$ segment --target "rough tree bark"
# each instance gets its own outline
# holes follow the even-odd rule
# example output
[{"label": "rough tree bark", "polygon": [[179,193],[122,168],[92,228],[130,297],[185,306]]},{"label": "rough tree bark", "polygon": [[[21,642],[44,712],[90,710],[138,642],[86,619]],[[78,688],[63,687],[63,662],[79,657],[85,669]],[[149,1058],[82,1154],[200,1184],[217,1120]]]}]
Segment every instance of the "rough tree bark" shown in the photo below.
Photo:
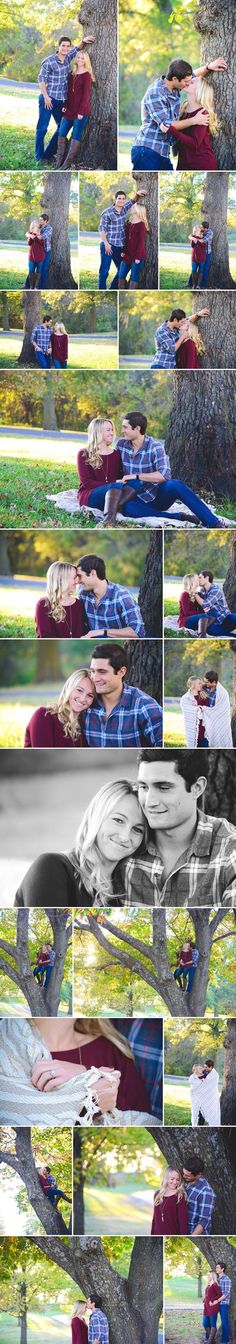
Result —
[{"label": "rough tree bark", "polygon": [[72,928],[70,918],[68,920],[68,911],[53,908],[46,911],[53,932],[53,948],[56,954],[55,960],[47,989],[39,985],[33,974],[28,952],[28,936],[29,910],[19,910],[17,914],[16,935],[16,941],[15,945],[0,938],[0,970],[15,984],[20,988],[29,1006],[32,1016],[48,1017],[57,1015],[60,1001],[61,986],[63,978],[66,952],[71,935]]},{"label": "rough tree bark", "polygon": [[138,599],[147,637],[152,638],[157,638],[162,636],[162,535],[153,534],[151,535],[147,554],[145,562],[143,576],[140,588]]},{"label": "rough tree bark", "polygon": [[229,174],[225,172],[211,173],[206,173],[203,200],[201,211],[203,220],[207,220],[213,231],[212,256],[206,289],[235,289],[235,283],[230,273],[229,254],[229,249],[227,227],[229,180]]},{"label": "rough tree bark", "polygon": [[198,372],[185,372],[180,370],[173,374],[173,401],[166,441],[166,450],[170,457],[172,476],[181,479],[195,490],[203,493],[206,500],[210,493],[229,496],[235,500],[236,496],[236,403],[234,383],[234,375],[230,371],[218,372],[202,371],[200,378]]},{"label": "rough tree bark", "polygon": [[80,1234],[84,1234],[85,1228],[84,1185],[85,1187],[85,1180],[83,1172],[82,1149],[83,1141],[83,1137],[79,1129],[75,1127],[73,1131],[73,1229],[75,1233],[79,1230]]},{"label": "rough tree bark", "polygon": [[91,113],[82,142],[79,160],[80,164],[88,169],[99,169],[114,170],[117,166],[117,11],[116,0],[83,0],[78,16],[83,29],[83,36],[93,33],[95,40],[90,50],[92,64],[96,83],[92,86]]},{"label": "rough tree bark", "polygon": [[235,753],[231,748],[226,750],[210,751],[208,755],[209,764],[207,789],[204,796],[205,806],[205,812],[219,816],[224,816],[234,825],[236,825],[236,766]]},{"label": "rough tree bark", "polygon": [[31,336],[33,328],[41,322],[42,313],[41,304],[41,297],[40,292],[36,290],[30,292],[22,290],[22,297],[23,321],[23,339],[21,351],[17,363],[20,365],[32,365],[36,368],[35,353],[31,341]]},{"label": "rough tree bark", "polygon": [[188,1166],[188,1160],[194,1156],[198,1158],[203,1162],[205,1175],[216,1194],[216,1202],[212,1222],[212,1231],[219,1234],[226,1233],[232,1236],[236,1231],[236,1203],[235,1194],[236,1158],[234,1134],[234,1129],[220,1129],[212,1128],[206,1131],[201,1128],[185,1131],[181,1128],[166,1127],[162,1131],[150,1129],[156,1142],[170,1165],[178,1170]]},{"label": "rough tree bark", "polygon": [[[211,369],[235,369],[236,365],[236,295],[231,293],[225,294],[223,301],[221,293],[211,292],[207,295],[206,305],[209,309],[209,316],[199,321],[199,330],[205,346],[205,354],[201,358],[201,367]],[[198,294],[193,295],[193,310],[197,313],[201,305]]]},{"label": "rough tree bark", "polygon": [[43,178],[43,195],[41,201],[41,208],[49,213],[49,221],[52,226],[51,259],[46,285],[46,289],[77,289],[77,284],[74,279],[71,268],[71,262],[69,232],[69,215],[71,180],[71,172],[62,173],[46,173]]},{"label": "rough tree bark", "polygon": [[45,373],[45,389],[43,403],[43,430],[52,432],[58,431],[58,424],[55,403],[55,383],[51,371]]},{"label": "rough tree bark", "polygon": [[141,275],[139,288],[158,289],[158,175],[153,172],[139,172],[133,171],[132,175],[137,189],[145,190],[146,194],[144,201],[146,207],[149,226],[149,231],[146,235],[146,260]]},{"label": "rough tree bark", "polygon": [[199,0],[197,11],[195,17],[195,26],[201,35],[201,50],[203,62],[207,64],[221,55],[227,60],[227,69],[223,72],[209,74],[208,79],[214,90],[214,105],[220,125],[217,135],[213,140],[217,163],[220,169],[233,169],[235,165],[235,125],[236,103],[235,75],[236,47],[235,0]]},{"label": "rough tree bark", "polygon": [[27,1344],[27,1287],[26,1282],[27,1281],[23,1280],[19,1292],[19,1314],[20,1336],[20,1344]]},{"label": "rough tree bark", "polygon": [[226,1272],[231,1279],[232,1286],[231,1295],[230,1318],[231,1323],[230,1338],[233,1344],[235,1344],[236,1334],[236,1322],[235,1318],[236,1312],[236,1248],[230,1244],[227,1237],[223,1236],[204,1236],[198,1237],[194,1237],[194,1246],[198,1246],[201,1253],[204,1255],[210,1266],[214,1270],[217,1263],[226,1264]]},{"label": "rough tree bark", "polygon": [[13,1127],[13,1132],[15,1136],[15,1150],[14,1154],[2,1149],[0,1153],[0,1163],[14,1170],[25,1186],[30,1203],[47,1234],[60,1235],[67,1233],[68,1229],[66,1224],[59,1211],[50,1202],[44,1193],[39,1180],[34,1158],[31,1141],[31,1128],[17,1128]]},{"label": "rough tree bark", "polygon": [[121,1340],[129,1341],[129,1344],[156,1344],[158,1323],[162,1307],[162,1238],[154,1237],[151,1245],[149,1238],[135,1238],[130,1264],[128,1279],[123,1278],[110,1264],[102,1247],[101,1238],[84,1236],[68,1237],[66,1244],[57,1237],[51,1236],[46,1238],[34,1236],[32,1240],[46,1255],[64,1270],[87,1296],[98,1293],[102,1300],[102,1308],[108,1317],[110,1328],[110,1344],[120,1344]]},{"label": "rough tree bark", "polygon": [[236,1019],[231,1018],[227,1022],[227,1031],[224,1043],[225,1056],[224,1057],[224,1063],[223,1086],[221,1094],[221,1121],[222,1125],[236,1125]]},{"label": "rough tree bark", "polygon": [[232,611],[236,611],[236,530],[231,533],[230,541],[231,543],[231,558],[229,568],[223,584],[223,589],[229,606]]},{"label": "rough tree bark", "polygon": [[142,688],[143,692],[151,696],[158,701],[159,704],[162,703],[162,646],[161,641],[156,642],[148,640],[144,641],[128,641],[128,664],[127,679],[132,685]]}]

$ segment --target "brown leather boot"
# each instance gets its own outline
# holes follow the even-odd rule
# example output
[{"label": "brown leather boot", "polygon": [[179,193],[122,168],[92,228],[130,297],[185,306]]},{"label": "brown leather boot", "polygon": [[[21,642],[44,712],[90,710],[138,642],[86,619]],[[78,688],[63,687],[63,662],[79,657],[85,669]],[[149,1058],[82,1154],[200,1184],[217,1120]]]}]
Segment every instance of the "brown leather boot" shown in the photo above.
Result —
[{"label": "brown leather boot", "polygon": [[200,637],[200,638],[204,638],[206,635],[209,627],[214,621],[214,617],[205,616],[201,616],[199,620],[198,627],[198,633]]},{"label": "brown leather boot", "polygon": [[131,280],[130,283],[130,290],[137,290],[138,288],[138,284],[134,281]]},{"label": "brown leather boot", "polygon": [[64,136],[58,136],[58,142],[57,153],[54,168],[58,169],[62,166],[67,146],[67,138]]},{"label": "brown leather boot", "polygon": [[125,290],[126,288],[126,283],[125,279],[121,278],[118,282],[118,289],[121,290]]},{"label": "brown leather boot", "polygon": [[104,518],[104,526],[115,526],[117,513],[121,511],[124,502],[135,497],[135,492],[132,487],[125,485],[122,489],[114,487],[107,491],[105,499]]},{"label": "brown leather boot", "polygon": [[68,152],[63,164],[63,170],[67,170],[74,164],[76,164],[80,151],[80,142],[79,142],[72,138],[70,142]]}]

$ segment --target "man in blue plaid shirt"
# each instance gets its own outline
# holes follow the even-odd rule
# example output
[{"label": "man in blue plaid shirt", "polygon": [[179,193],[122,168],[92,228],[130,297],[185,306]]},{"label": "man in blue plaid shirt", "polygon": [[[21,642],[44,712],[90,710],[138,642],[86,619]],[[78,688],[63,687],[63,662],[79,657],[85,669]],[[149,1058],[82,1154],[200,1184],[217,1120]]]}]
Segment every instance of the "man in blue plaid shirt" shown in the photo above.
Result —
[{"label": "man in blue plaid shirt", "polygon": [[[93,37],[89,35],[76,45],[72,45],[70,37],[62,36],[59,40],[58,49],[43,60],[39,74],[40,93],[39,98],[39,116],[36,128],[35,145],[35,154],[37,162],[42,161],[47,162],[52,159],[57,149],[58,131],[62,115],[62,110],[67,96],[68,78],[71,63],[78,50],[82,48],[85,43],[93,41]],[[52,115],[58,129],[52,137],[45,152],[44,147],[44,140]]]},{"label": "man in blue plaid shirt", "polygon": [[223,591],[220,587],[214,580],[213,573],[209,570],[199,572],[199,593],[203,600],[203,606],[201,610],[199,608],[199,614],[187,618],[187,626],[191,629],[197,629],[200,637],[204,638],[209,630],[210,636],[230,634],[236,627],[236,613],[231,613]]},{"label": "man in blue plaid shirt", "polygon": [[89,634],[81,638],[89,638],[92,630],[98,631],[100,635],[112,637],[119,630],[119,635],[145,637],[145,630],[138,604],[129,591],[119,585],[107,580],[104,559],[93,554],[80,557],[77,563],[77,570],[80,587],[79,595],[83,603],[88,621],[89,627]]},{"label": "man in blue plaid shirt", "polygon": [[86,1308],[91,1311],[88,1332],[88,1344],[109,1344],[109,1326],[108,1319],[101,1307],[102,1299],[96,1295],[97,1297],[89,1298],[86,1303]]},{"label": "man in blue plaid shirt", "polygon": [[226,1267],[224,1263],[217,1262],[216,1267],[217,1280],[222,1293],[222,1297],[219,1302],[219,1309],[221,1318],[222,1326],[221,1344],[229,1344],[230,1336],[230,1312],[229,1312],[231,1296],[231,1291],[232,1283],[230,1278],[226,1272]]},{"label": "man in blue plaid shirt", "polygon": [[90,665],[90,673],[96,692],[96,698],[90,710],[84,712],[81,717],[87,747],[129,747],[148,744],[153,747],[158,744],[162,745],[162,710],[157,702],[137,687],[124,682],[128,664],[125,648],[115,644],[107,644],[105,651],[103,645],[97,645],[94,650]]},{"label": "man in blue plaid shirt", "polygon": [[47,278],[51,257],[51,247],[52,231],[52,227],[49,222],[49,217],[47,213],[43,212],[41,216],[39,221],[40,225],[41,235],[45,243],[46,250],[42,268],[41,277],[41,288],[44,288]]},{"label": "man in blue plaid shirt", "polygon": [[112,260],[116,267],[116,273],[110,287],[112,289],[118,289],[118,275],[125,239],[125,227],[127,214],[133,204],[145,195],[145,191],[140,189],[133,197],[127,198],[125,191],[119,189],[116,193],[113,203],[105,209],[102,213],[99,226],[100,242],[100,252],[101,256],[98,287],[103,290],[106,289],[106,284]]},{"label": "man in blue plaid shirt", "polygon": [[[108,488],[105,499],[104,518],[104,526],[113,526],[116,520],[117,511],[129,517],[168,516],[169,507],[177,500],[182,501],[191,511],[190,517],[196,522],[197,517],[205,527],[224,526],[207,505],[187,485],[177,478],[171,480],[170,466],[163,441],[155,439],[147,433],[147,416],[139,410],[126,413],[122,425],[122,437],[117,439],[116,444],[121,456],[124,474],[121,480],[115,481]],[[171,516],[180,519],[184,516],[178,511]]]},{"label": "man in blue plaid shirt", "polygon": [[187,1166],[183,1168],[184,1186],[187,1197],[188,1213],[188,1235],[195,1235],[208,1234],[211,1232],[213,1212],[216,1200],[216,1195],[206,1178],[204,1174],[204,1163],[198,1158],[192,1157],[188,1162]]},{"label": "man in blue plaid shirt", "polygon": [[42,323],[34,327],[31,336],[31,342],[35,351],[35,355],[38,365],[42,368],[49,368],[51,365],[51,345],[52,323],[52,319],[48,316],[43,318]]},{"label": "man in blue plaid shirt", "polygon": [[[132,165],[137,169],[150,170],[174,170],[170,159],[171,141],[171,125],[178,128],[181,91],[191,83],[193,76],[192,66],[187,62],[177,58],[170,63],[166,75],[159,78],[148,88],[141,104],[141,111],[142,123],[131,152]],[[221,57],[216,60],[194,71],[195,76],[205,77],[210,71],[226,69],[226,61]],[[193,124],[205,125],[206,116],[202,108],[196,116],[185,119],[185,126],[189,127]],[[167,123],[168,130],[164,129]]]},{"label": "man in blue plaid shirt", "polygon": [[176,353],[189,335],[189,324],[200,318],[208,315],[210,309],[203,309],[187,317],[185,311],[179,308],[174,308],[169,317],[156,331],[156,353],[150,367],[164,369],[174,369],[176,366]]}]

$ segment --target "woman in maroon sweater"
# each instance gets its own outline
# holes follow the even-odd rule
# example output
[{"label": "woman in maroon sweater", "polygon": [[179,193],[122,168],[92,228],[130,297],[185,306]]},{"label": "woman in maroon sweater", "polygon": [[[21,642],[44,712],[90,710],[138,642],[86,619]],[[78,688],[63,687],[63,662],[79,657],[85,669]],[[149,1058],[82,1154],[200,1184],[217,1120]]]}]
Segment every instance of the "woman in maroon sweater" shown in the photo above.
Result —
[{"label": "woman in maroon sweater", "polygon": [[86,448],[78,452],[77,461],[79,481],[78,498],[81,505],[90,506],[103,511],[107,492],[110,486],[123,477],[123,467],[120,452],[113,447],[114,429],[113,421],[104,418],[96,417],[90,423],[88,427],[88,435]]},{"label": "woman in maroon sweater", "polygon": [[52,363],[55,368],[63,369],[67,367],[68,353],[68,336],[64,324],[61,322],[57,322],[54,327],[51,340],[52,352]]},{"label": "woman in maroon sweater", "polygon": [[78,585],[78,577],[76,567],[67,563],[59,562],[53,562],[47,570],[47,582],[46,597],[38,599],[35,612],[35,621],[37,638],[80,638],[89,631],[83,603],[76,595],[76,589]]},{"label": "woman in maroon sweater", "polygon": [[62,690],[57,703],[53,708],[42,706],[35,710],[26,728],[23,748],[54,747],[76,748],[87,745],[80,726],[80,717],[81,713],[91,707],[94,697],[94,689],[88,669],[80,669],[69,677]]},{"label": "woman in maroon sweater", "polygon": [[122,253],[122,260],[119,268],[118,289],[126,289],[125,281],[130,272],[130,289],[137,289],[139,280],[146,254],[146,233],[149,229],[145,207],[135,203],[130,210],[128,222],[126,224],[124,249]]},{"label": "woman in maroon sweater", "polygon": [[151,1235],[166,1235],[186,1234],[188,1230],[187,1201],[182,1181],[182,1174],[178,1171],[167,1167],[162,1182],[160,1189],[156,1193],[154,1197],[154,1209],[151,1230]]},{"label": "woman in maroon sweater", "polygon": [[[178,153],[177,170],[181,171],[192,170],[201,170],[216,171],[218,167],[213,149],[211,137],[216,135],[218,128],[218,122],[213,105],[213,90],[206,81],[194,78],[185,91],[185,100],[180,112],[179,125],[171,126],[171,133],[175,140]],[[186,118],[194,118],[193,123],[187,128],[184,123]]]},{"label": "woman in maroon sweater", "polygon": [[189,329],[189,334],[182,344],[179,347],[176,353],[176,366],[179,368],[187,368],[192,369],[201,367],[200,357],[205,353],[205,347],[196,322],[191,322]]},{"label": "woman in maroon sweater", "polygon": [[25,234],[29,247],[29,285],[30,289],[39,288],[41,283],[41,276],[46,249],[44,240],[41,236],[40,230],[39,219],[34,219],[31,223],[29,232]]},{"label": "woman in maroon sweater", "polygon": [[[78,160],[80,143],[86,125],[91,112],[91,86],[95,81],[89,56],[83,50],[79,50],[74,60],[73,71],[69,72],[67,98],[59,128],[58,147],[55,167],[59,168],[63,166],[63,171],[68,168]],[[68,148],[67,135],[72,126],[72,135]],[[65,159],[65,150],[68,151]]]},{"label": "woman in maroon sweater", "polygon": [[183,579],[183,590],[180,595],[178,621],[179,628],[188,628],[188,618],[198,613],[200,618],[203,601],[198,592],[199,584],[199,574],[186,574]]},{"label": "woman in maroon sweater", "polygon": [[71,1321],[72,1340],[72,1344],[88,1344],[88,1327],[84,1318],[84,1313],[86,1309],[86,1303],[81,1303],[79,1300],[75,1305],[73,1315]]},{"label": "woman in maroon sweater", "polygon": [[203,1326],[206,1332],[206,1336],[207,1344],[211,1343],[212,1344],[216,1334],[217,1321],[217,1317],[220,1299],[222,1298],[222,1292],[216,1279],[214,1272],[209,1272],[207,1280],[207,1284],[204,1297],[203,1308]]},{"label": "woman in maroon sweater", "polygon": [[[100,1070],[115,1070],[119,1078],[107,1080],[111,1093],[111,1106],[105,1104],[105,1110],[112,1109],[114,1105],[121,1111],[130,1110],[151,1115],[151,1106],[144,1082],[135,1064],[129,1043],[108,1019],[71,1019],[64,1023],[45,1019],[33,1019],[48,1047],[55,1062],[55,1074],[50,1083],[50,1090],[80,1072],[82,1067],[88,1069],[94,1067]],[[44,1059],[42,1069],[44,1079],[51,1074],[50,1060]],[[43,1091],[42,1082],[39,1078],[34,1085]],[[35,1067],[35,1080],[39,1072],[39,1061]]]}]

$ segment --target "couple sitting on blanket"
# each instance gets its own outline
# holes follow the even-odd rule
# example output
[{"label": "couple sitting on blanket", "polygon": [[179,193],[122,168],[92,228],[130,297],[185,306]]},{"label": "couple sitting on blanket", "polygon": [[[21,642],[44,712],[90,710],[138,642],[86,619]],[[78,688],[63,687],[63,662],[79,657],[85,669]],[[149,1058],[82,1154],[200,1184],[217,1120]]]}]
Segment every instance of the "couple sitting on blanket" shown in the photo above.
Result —
[{"label": "couple sitting on blanket", "polygon": [[180,596],[178,620],[179,628],[197,632],[199,638],[204,638],[209,635],[219,637],[231,634],[236,627],[236,613],[231,612],[225,597],[224,591],[220,587],[215,580],[211,570],[206,570],[199,573],[185,575],[183,581],[183,589]]},{"label": "couple sitting on blanket", "polygon": [[[96,417],[89,423],[86,447],[80,450],[77,458],[79,481],[78,497],[80,505],[104,512],[101,526],[115,526],[117,513],[133,518],[168,517],[169,508],[177,499],[190,509],[190,520],[195,523],[197,519],[205,528],[223,527],[223,523],[193,490],[178,479],[171,479],[170,465],[163,441],[147,433],[147,416],[138,410],[129,412],[123,419],[121,436],[113,443],[115,430],[113,421],[107,417]],[[181,520],[184,516],[178,511],[170,516]]]}]

